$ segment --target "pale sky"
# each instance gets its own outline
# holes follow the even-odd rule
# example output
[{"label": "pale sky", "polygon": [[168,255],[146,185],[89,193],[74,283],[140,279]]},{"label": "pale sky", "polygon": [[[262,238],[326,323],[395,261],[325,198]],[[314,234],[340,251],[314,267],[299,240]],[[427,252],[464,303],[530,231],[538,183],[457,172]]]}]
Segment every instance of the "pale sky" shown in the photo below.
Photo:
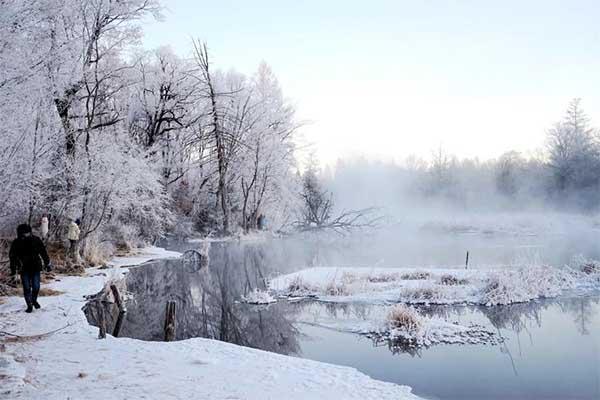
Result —
[{"label": "pale sky", "polygon": [[411,154],[427,157],[439,146],[460,157],[490,158],[512,149],[527,153],[543,146],[546,129],[562,117],[569,101],[574,97],[581,97],[585,111],[600,128],[600,1],[544,0],[463,1],[421,0],[313,0],[295,1],[273,0],[224,0],[209,2],[193,0],[162,0],[167,7],[164,22],[147,21],[144,26],[146,48],[169,45],[182,56],[190,55],[191,37],[207,41],[216,67],[252,74],[262,60],[270,64],[280,81],[285,94],[296,105],[299,119],[311,122],[302,129],[305,139],[315,144],[317,154],[325,165],[344,157],[361,156],[375,159],[400,160]]}]

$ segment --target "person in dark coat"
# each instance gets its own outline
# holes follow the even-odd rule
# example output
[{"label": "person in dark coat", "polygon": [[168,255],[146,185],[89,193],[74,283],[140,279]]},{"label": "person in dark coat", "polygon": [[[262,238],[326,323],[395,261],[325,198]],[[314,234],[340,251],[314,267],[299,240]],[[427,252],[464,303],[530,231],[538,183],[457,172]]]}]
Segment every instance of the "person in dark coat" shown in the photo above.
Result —
[{"label": "person in dark coat", "polygon": [[18,272],[20,274],[23,288],[24,296],[27,306],[26,312],[31,313],[34,306],[37,310],[41,307],[37,300],[40,287],[41,272],[43,267],[47,270],[51,270],[51,263],[44,244],[41,239],[36,236],[32,235],[32,231],[30,226],[26,224],[18,225],[17,232],[17,238],[12,242],[9,253],[11,274],[15,279]]}]

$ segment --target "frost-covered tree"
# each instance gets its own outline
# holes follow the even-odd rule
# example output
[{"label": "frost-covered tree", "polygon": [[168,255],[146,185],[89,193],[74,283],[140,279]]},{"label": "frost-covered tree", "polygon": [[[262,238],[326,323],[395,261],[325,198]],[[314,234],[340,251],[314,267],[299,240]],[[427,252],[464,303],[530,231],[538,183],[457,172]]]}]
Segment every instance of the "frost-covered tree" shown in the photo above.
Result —
[{"label": "frost-covered tree", "polygon": [[553,128],[548,131],[548,164],[553,173],[553,189],[560,195],[574,191],[597,192],[600,184],[600,144],[597,130],[590,126],[590,122],[580,105],[580,99],[574,99],[569,105],[567,112],[563,120],[555,124]]},{"label": "frost-covered tree", "polygon": [[8,236],[21,221],[35,223],[44,215],[49,215],[51,240],[62,239],[68,218],[81,218],[84,251],[92,253],[97,243],[125,243],[156,238],[172,227],[175,216],[183,224],[209,232],[229,233],[254,229],[259,215],[267,216],[273,228],[284,224],[298,196],[294,150],[294,110],[285,99],[274,74],[265,64],[252,77],[233,71],[225,73],[214,67],[206,45],[196,42],[191,60],[179,57],[166,47],[145,53],[138,47],[141,34],[140,19],[149,15],[159,16],[160,6],[156,0],[67,0],[59,4],[51,0],[1,1],[0,26],[0,165],[0,224]]},{"label": "frost-covered tree", "polygon": [[300,197],[301,198],[297,220],[294,225],[301,231],[332,231],[340,234],[344,234],[359,229],[372,228],[376,226],[382,218],[377,209],[371,207],[355,210],[336,210],[334,206],[333,193],[328,190],[324,187],[320,178],[318,169],[315,158],[311,155],[307,167],[302,176],[302,191]]},{"label": "frost-covered tree", "polygon": [[[67,217],[81,218],[84,242],[91,235],[99,235],[109,223],[119,221],[159,229],[149,235],[160,234],[165,216],[160,214],[165,205],[160,186],[152,184],[157,179],[146,172],[150,170],[129,138],[127,123],[127,90],[131,83],[131,65],[123,60],[122,51],[135,44],[141,30],[135,22],[144,15],[156,12],[159,6],[153,1],[70,0],[59,4],[53,1],[4,1],[0,25],[3,35],[0,51],[0,64],[2,80],[0,98],[11,99],[0,103],[2,144],[0,164],[6,165],[7,186],[2,201],[9,205],[2,226],[11,232],[17,222],[35,221],[43,214],[50,215],[52,236],[60,239]],[[151,213],[156,223],[152,224],[146,219]]]},{"label": "frost-covered tree", "polygon": [[521,155],[515,151],[510,151],[505,153],[499,158],[495,169],[496,183],[496,187],[499,192],[504,195],[510,197],[514,196],[519,191],[519,174],[520,176],[523,169],[524,160]]},{"label": "frost-covered tree", "polygon": [[141,58],[136,65],[137,82],[132,97],[129,110],[129,126],[130,132],[135,141],[143,146],[147,158],[158,165],[166,189],[182,179],[192,164],[202,160],[201,140],[197,136],[197,131],[194,127],[201,115],[197,108],[200,86],[192,74],[193,64],[176,56],[170,48],[160,48]]}]

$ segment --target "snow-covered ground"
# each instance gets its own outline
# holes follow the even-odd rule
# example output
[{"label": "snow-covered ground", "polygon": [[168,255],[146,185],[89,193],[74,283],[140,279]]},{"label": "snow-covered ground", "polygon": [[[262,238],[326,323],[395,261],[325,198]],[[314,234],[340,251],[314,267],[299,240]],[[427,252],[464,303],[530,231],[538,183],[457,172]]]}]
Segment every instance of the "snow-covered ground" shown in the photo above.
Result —
[{"label": "snow-covered ground", "polygon": [[586,273],[578,269],[531,266],[527,267],[484,270],[468,269],[400,268],[312,268],[274,278],[270,283],[270,288],[279,295],[296,297],[311,296],[323,301],[334,302],[393,303],[426,304],[464,304],[501,305],[529,301],[534,299],[556,297],[568,290],[587,290],[600,288],[600,269]]},{"label": "snow-covered ground", "polygon": [[[107,337],[103,340],[97,339],[98,329],[89,325],[81,309],[85,302],[85,296],[98,292],[109,279],[117,278],[127,269],[115,268],[107,270],[89,269],[85,277],[63,277],[48,286],[65,293],[59,296],[41,298],[42,309],[29,314],[23,312],[24,306],[22,298],[9,297],[0,309],[0,362],[0,397],[15,399],[43,398],[48,399],[135,399],[142,398],[165,399],[195,398],[200,399],[400,399],[417,399],[406,387],[374,380],[352,368],[337,366],[255,350],[217,341],[198,338],[168,343],[146,342],[132,339]],[[134,256],[115,259],[113,263],[116,267],[137,265],[151,259],[178,256],[178,254],[151,247]]]}]

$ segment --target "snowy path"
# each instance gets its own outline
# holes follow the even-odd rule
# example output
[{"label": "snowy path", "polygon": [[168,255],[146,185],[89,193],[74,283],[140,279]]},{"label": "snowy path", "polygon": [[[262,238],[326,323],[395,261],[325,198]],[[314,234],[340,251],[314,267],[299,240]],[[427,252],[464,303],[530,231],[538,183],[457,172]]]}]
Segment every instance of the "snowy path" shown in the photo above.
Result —
[{"label": "snowy path", "polygon": [[[145,398],[162,399],[196,398],[203,399],[419,399],[406,387],[374,380],[352,368],[337,366],[255,350],[217,341],[198,338],[168,343],[145,342],[128,338],[97,340],[97,329],[88,324],[81,309],[85,302],[84,296],[99,292],[112,270],[91,269],[85,277],[64,277],[48,286],[65,293],[59,296],[41,298],[42,309],[30,314],[23,313],[24,304],[21,298],[12,297],[0,306],[0,330],[19,335],[35,335],[67,327],[41,339],[16,343],[0,336],[0,398],[21,399],[41,398],[48,399],[86,398],[137,399]],[[178,255],[151,247],[138,256],[115,259],[116,265],[135,265],[150,259]]]}]

